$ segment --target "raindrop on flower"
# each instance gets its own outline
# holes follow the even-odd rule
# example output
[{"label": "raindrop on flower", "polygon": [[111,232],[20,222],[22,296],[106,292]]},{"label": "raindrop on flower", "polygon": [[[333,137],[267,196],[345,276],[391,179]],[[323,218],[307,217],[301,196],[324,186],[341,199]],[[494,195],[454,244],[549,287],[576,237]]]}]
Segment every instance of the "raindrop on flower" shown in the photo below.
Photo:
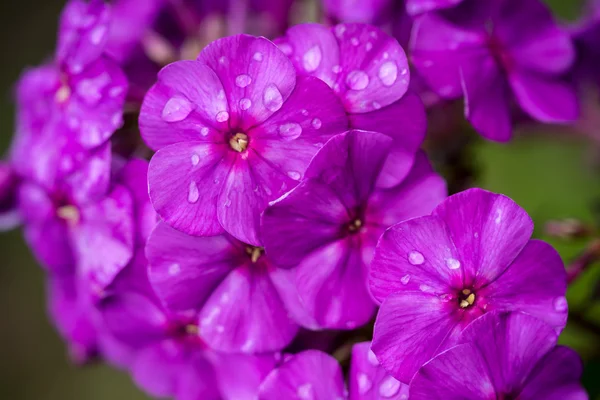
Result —
[{"label": "raindrop on flower", "polygon": [[191,162],[193,166],[199,165],[198,164],[200,160],[199,155],[194,153],[191,157]]},{"label": "raindrop on flower", "polygon": [[291,46],[289,44],[285,43],[281,43],[277,45],[282,52],[286,55],[289,56],[292,54],[293,50]]},{"label": "raindrop on flower", "polygon": [[295,171],[289,171],[288,174],[289,177],[294,180],[299,180],[301,176],[301,174],[299,172]]},{"label": "raindrop on flower", "polygon": [[366,374],[362,373],[359,373],[357,377],[357,381],[360,395],[363,395],[370,390],[372,386],[372,382],[371,381]]},{"label": "raindrop on flower", "polygon": [[400,280],[403,285],[405,285],[409,283],[410,279],[410,275],[406,274],[408,275],[404,275]]},{"label": "raindrop on flower", "polygon": [[381,65],[378,75],[384,86],[392,86],[396,82],[398,73],[397,64],[393,61],[388,61]]},{"label": "raindrop on flower", "polygon": [[247,110],[251,107],[252,103],[250,99],[246,98],[242,98],[239,102],[239,106],[241,110]]},{"label": "raindrop on flower", "polygon": [[292,122],[290,123],[282,124],[279,128],[279,133],[281,137],[285,140],[293,140],[299,137],[302,133],[302,127],[297,123]]},{"label": "raindrop on flower", "polygon": [[313,128],[317,129],[317,130],[321,128],[322,124],[322,121],[318,118],[316,118],[312,120],[312,124]]},{"label": "raindrop on flower", "polygon": [[106,26],[102,25],[100,25],[96,27],[90,32],[90,39],[91,43],[95,45],[99,45],[105,37],[106,35],[107,30]]},{"label": "raindrop on flower", "polygon": [[454,270],[458,269],[461,265],[460,261],[457,260],[453,258],[449,258],[446,260],[446,264],[449,269]]},{"label": "raindrop on flower", "polygon": [[321,48],[317,45],[315,45],[306,52],[303,57],[303,63],[304,69],[308,72],[314,72],[318,68],[320,64],[322,59],[322,55]]},{"label": "raindrop on flower", "polygon": [[263,60],[263,56],[262,53],[258,52],[255,52],[253,56],[253,60],[260,62]]},{"label": "raindrop on flower", "polygon": [[229,118],[229,113],[226,111],[220,111],[216,116],[216,121],[219,122],[226,122]]},{"label": "raindrop on flower", "polygon": [[354,70],[349,73],[346,78],[346,84],[350,89],[355,90],[363,90],[368,86],[369,82],[369,78],[367,74],[363,71],[359,70]]},{"label": "raindrop on flower", "polygon": [[302,385],[297,388],[297,395],[299,399],[304,400],[314,400],[314,397],[312,384],[308,383]]},{"label": "raindrop on flower", "polygon": [[359,38],[354,37],[352,38],[351,39],[351,44],[354,46],[358,46],[360,43],[358,39]]},{"label": "raindrop on flower", "polygon": [[278,110],[282,107],[283,103],[283,99],[281,94],[278,88],[273,84],[269,84],[265,89],[263,96],[263,102],[266,108],[271,111],[274,112]]},{"label": "raindrop on flower", "polygon": [[342,70],[340,65],[334,65],[332,68],[332,72],[336,74],[340,73],[341,71]]},{"label": "raindrop on flower", "polygon": [[250,76],[246,74],[242,74],[237,76],[235,81],[237,86],[241,88],[244,88],[251,84],[252,80]]},{"label": "raindrop on flower", "polygon": [[209,128],[205,127],[202,127],[200,131],[201,135],[205,137],[207,136],[209,132]]},{"label": "raindrop on flower", "polygon": [[192,104],[186,99],[180,96],[176,96],[169,99],[165,105],[162,111],[162,119],[167,122],[176,122],[184,120],[191,112],[193,108]]},{"label": "raindrop on flower", "polygon": [[567,300],[565,297],[561,296],[562,297],[557,297],[554,301],[554,307],[557,312],[563,312],[567,310],[568,306]]},{"label": "raindrop on flower", "polygon": [[389,398],[397,394],[400,388],[400,382],[394,378],[390,376],[386,377],[381,383],[379,387],[379,394],[383,397]]},{"label": "raindrop on flower", "polygon": [[199,191],[197,186],[195,182],[191,181],[189,186],[188,201],[191,203],[195,203],[198,201],[199,197]]},{"label": "raindrop on flower", "polygon": [[422,253],[421,253],[417,251],[411,251],[408,256],[408,258],[409,262],[413,265],[420,265],[424,263],[425,259]]}]

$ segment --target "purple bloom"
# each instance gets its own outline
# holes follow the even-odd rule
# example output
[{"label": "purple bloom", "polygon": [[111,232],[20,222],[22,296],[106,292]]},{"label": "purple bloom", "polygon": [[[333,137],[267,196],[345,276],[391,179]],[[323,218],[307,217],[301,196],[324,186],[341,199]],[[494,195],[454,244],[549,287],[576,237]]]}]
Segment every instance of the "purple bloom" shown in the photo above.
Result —
[{"label": "purple bloom", "polygon": [[349,384],[350,400],[404,400],[408,399],[408,385],[403,384],[388,374],[380,365],[375,355],[370,349],[371,342],[362,342],[354,345],[352,349],[352,354],[349,377]]},{"label": "purple bloom", "polygon": [[298,330],[298,326],[290,317],[285,300],[297,296],[292,279],[292,272],[275,268],[263,253],[263,249],[242,243],[226,234],[209,237],[194,237],[175,230],[164,223],[159,223],[149,239],[146,251],[150,268],[149,274],[151,282],[162,301],[172,312],[196,312],[199,319],[199,334],[209,346],[219,351],[230,352],[259,353],[279,350],[289,344]]},{"label": "purple bloom", "polygon": [[345,130],[348,124],[344,112],[333,92],[322,82],[314,78],[298,78],[290,61],[275,45],[263,38],[240,35],[218,40],[204,49],[197,61],[181,61],[168,65],[159,73],[158,81],[147,94],[140,115],[140,129],[147,144],[157,152],[150,162],[149,177],[150,196],[157,213],[174,228],[193,235],[214,235],[226,231],[243,242],[257,246],[261,244],[258,228],[260,214],[268,203],[295,186],[302,177],[311,158],[330,137]]},{"label": "purple bloom", "polygon": [[453,7],[461,3],[464,0],[406,0],[406,9],[409,14],[415,16],[427,12],[444,9]]},{"label": "purple bloom", "polygon": [[353,23],[362,23],[379,24],[387,20],[391,11],[393,10],[393,5],[391,0],[323,0],[322,2],[326,15],[336,22]]},{"label": "purple bloom", "polygon": [[331,29],[317,24],[302,24],[289,29],[286,36],[276,40],[277,44],[291,59],[299,75],[317,77],[332,87],[344,106],[349,119],[351,128],[384,133],[395,140],[379,183],[382,187],[390,187],[399,183],[410,170],[416,153],[424,138],[426,127],[426,118],[423,105],[416,94],[407,93],[410,76],[408,62],[404,51],[397,41],[376,27],[362,24],[340,24]]},{"label": "purple bloom", "polygon": [[535,400],[539,399],[552,400],[588,400],[587,395],[579,382],[583,370],[581,359],[573,350],[562,346],[556,346],[558,335],[554,329],[535,317],[522,313],[495,313],[489,313],[475,321],[461,334],[458,345],[437,356],[422,367],[411,382],[410,393],[410,400],[461,399],[469,400],[502,399]]},{"label": "purple bloom", "polygon": [[412,59],[417,70],[431,88],[441,96],[447,98],[465,97],[465,115],[477,131],[487,138],[496,141],[508,141],[512,133],[510,107],[514,98],[522,109],[534,119],[547,123],[567,123],[576,120],[578,115],[578,101],[572,86],[561,79],[569,70],[574,60],[574,49],[568,34],[555,23],[549,10],[540,0],[493,0],[487,1],[465,0],[458,7],[438,13],[428,13],[415,20],[412,41]]},{"label": "purple bloom", "polygon": [[449,197],[435,209],[431,215],[402,222],[387,230],[379,241],[371,267],[370,284],[371,292],[378,301],[383,302],[376,321],[372,348],[384,367],[396,378],[407,383],[422,364],[443,350],[456,343],[457,336],[469,323],[485,313],[494,310],[527,312],[547,322],[558,332],[565,326],[567,314],[565,270],[561,259],[554,249],[545,242],[530,239],[533,229],[533,223],[525,211],[507,197],[478,189],[471,189]]},{"label": "purple bloom", "polygon": [[342,400],[346,398],[346,393],[342,371],[336,359],[325,353],[315,350],[308,350],[301,353],[291,356],[280,366],[269,374],[261,385],[258,398],[264,400],[297,399],[305,400],[312,399],[319,400],[323,399]]},{"label": "purple bloom", "polygon": [[9,230],[20,224],[20,218],[17,209],[17,191],[19,180],[10,164],[0,161],[0,231]]},{"label": "purple bloom", "polygon": [[423,154],[419,154],[411,172],[401,184],[391,189],[377,189],[375,185],[380,175],[392,142],[391,138],[377,132],[351,131],[332,138],[315,157],[308,168],[303,182],[290,192],[272,204],[264,213],[262,226],[265,246],[268,255],[278,266],[296,267],[296,286],[308,311],[321,327],[350,329],[368,322],[376,308],[367,286],[368,268],[377,240],[386,228],[397,222],[430,212],[447,195],[444,180],[435,174]]},{"label": "purple bloom", "polygon": [[596,0],[591,0],[587,2],[586,11],[582,18],[572,30],[572,36],[577,52],[577,61],[575,70],[576,78],[584,80],[590,80],[600,86],[600,78],[598,72],[600,64],[600,1]]}]

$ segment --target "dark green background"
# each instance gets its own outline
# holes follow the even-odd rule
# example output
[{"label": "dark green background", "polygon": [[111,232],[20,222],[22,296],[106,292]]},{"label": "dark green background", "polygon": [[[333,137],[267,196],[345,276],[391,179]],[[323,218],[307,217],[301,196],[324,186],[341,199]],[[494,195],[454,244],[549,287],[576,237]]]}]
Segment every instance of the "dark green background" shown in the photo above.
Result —
[{"label": "dark green background", "polygon": [[[19,232],[0,234],[0,399],[31,400],[128,400],[145,399],[125,374],[104,366],[74,367],[69,362],[63,344],[46,319],[43,274],[31,256]],[[474,162],[478,169],[477,185],[512,197],[532,215],[537,225],[536,235],[543,238],[542,226],[548,219],[574,217],[589,222],[594,220],[593,207],[600,197],[600,175],[593,161],[594,147],[574,131],[549,135],[545,132],[528,133],[506,146],[477,140]],[[13,127],[12,86],[25,66],[38,64],[51,54],[54,44],[58,14],[63,4],[60,0],[0,1],[0,55],[0,151],[7,149]],[[586,361],[585,382],[594,399],[600,399],[600,338],[572,318],[560,341],[575,348]],[[596,266],[585,274],[569,291],[569,307],[583,319],[600,325],[600,302],[591,300],[593,284],[600,276],[600,268]],[[585,242],[567,242],[545,238],[557,247],[566,263],[584,248]],[[561,16],[571,19],[576,16],[579,2],[564,0],[549,1]]]}]

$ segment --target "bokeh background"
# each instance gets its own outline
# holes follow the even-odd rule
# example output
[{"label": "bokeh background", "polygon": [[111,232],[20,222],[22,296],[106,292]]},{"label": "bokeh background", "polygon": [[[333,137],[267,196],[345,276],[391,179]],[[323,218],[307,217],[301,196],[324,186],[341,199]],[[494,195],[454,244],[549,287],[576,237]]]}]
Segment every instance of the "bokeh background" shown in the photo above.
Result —
[{"label": "bokeh background", "polygon": [[[63,344],[47,319],[43,274],[25,245],[19,231],[0,233],[0,399],[25,400],[129,400],[148,399],[133,384],[126,374],[103,365],[75,366],[71,364]],[[587,240],[567,241],[546,236],[543,225],[550,220],[572,217],[600,228],[600,106],[594,132],[581,132],[552,128],[523,128],[518,138],[506,146],[477,140],[467,155],[469,164],[475,169],[475,185],[509,195],[526,209],[536,222],[536,236],[549,241],[558,249],[567,264],[585,249]],[[59,13],[65,0],[19,0],[0,1],[0,155],[6,151],[12,135],[14,118],[13,87],[23,67],[39,64],[52,53]],[[561,342],[576,349],[585,361],[584,383],[590,393],[590,398],[600,400],[600,265],[595,265],[569,288],[568,296],[571,313],[569,323],[561,338]],[[573,0],[548,0],[560,18],[566,21],[576,19],[582,2]]]}]

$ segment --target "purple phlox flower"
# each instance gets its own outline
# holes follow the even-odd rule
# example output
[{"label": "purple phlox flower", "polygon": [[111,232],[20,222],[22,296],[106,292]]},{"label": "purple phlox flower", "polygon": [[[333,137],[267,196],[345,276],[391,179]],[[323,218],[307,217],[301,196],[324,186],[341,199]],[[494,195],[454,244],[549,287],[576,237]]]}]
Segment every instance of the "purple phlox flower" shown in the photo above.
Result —
[{"label": "purple phlox flower", "polygon": [[591,0],[586,3],[587,7],[580,20],[571,29],[571,35],[573,39],[577,53],[577,60],[574,71],[576,80],[589,81],[595,82],[600,87],[600,78],[598,72],[600,65],[600,1],[596,0]]},{"label": "purple phlox flower", "polygon": [[194,310],[198,313],[199,335],[211,348],[225,352],[259,353],[280,350],[290,343],[298,330],[298,326],[292,318],[301,307],[294,284],[292,271],[275,268],[263,253],[263,249],[242,243],[226,234],[209,237],[193,237],[177,231],[161,221],[148,240],[146,252],[148,259],[150,280],[158,295],[167,308],[174,312],[184,312]]},{"label": "purple phlox flower", "polygon": [[354,345],[352,349],[352,355],[348,380],[350,400],[404,400],[408,399],[408,385],[403,384],[388,374],[380,364],[375,355],[370,349],[371,342],[362,342]]},{"label": "purple phlox flower", "polygon": [[[107,169],[104,164],[109,161],[110,151],[108,144],[105,149],[86,160],[85,168],[70,177],[70,181],[62,183],[53,190],[48,190],[30,181],[23,182],[19,189],[19,211],[23,221],[25,236],[34,253],[44,266],[55,273],[77,275],[91,286],[90,292],[99,297],[118,273],[131,259],[133,254],[135,222],[133,214],[133,201],[131,193],[125,186],[117,182],[109,184],[109,180],[105,173]],[[97,193],[92,198],[82,194],[95,191],[100,187],[105,187],[106,193]]]},{"label": "purple phlox flower", "polygon": [[317,350],[309,350],[289,356],[281,365],[270,373],[261,384],[258,397],[259,400],[299,399],[304,400],[343,400],[347,398],[347,393],[341,368],[336,359],[327,354]]},{"label": "purple phlox flower", "polygon": [[414,65],[427,84],[441,96],[449,99],[465,96],[465,116],[480,134],[491,140],[508,142],[512,133],[511,115],[510,111],[513,100],[533,119],[546,123],[570,123],[578,118],[578,102],[573,86],[562,79],[572,66],[575,56],[574,47],[568,34],[555,22],[549,9],[539,0],[494,0],[488,1],[464,0],[458,7],[441,12],[425,14],[416,19],[412,34],[411,57]]},{"label": "purple phlox flower", "polygon": [[566,281],[564,266],[560,257],[552,247],[543,241],[530,239],[534,225],[527,213],[508,197],[478,189],[471,189],[449,197],[436,208],[431,215],[402,222],[387,230],[379,241],[371,266],[370,283],[371,294],[382,303],[375,325],[372,349],[387,371],[406,384],[422,364],[443,350],[455,344],[459,333],[472,321],[492,310],[527,312],[547,322],[558,332],[564,327],[567,318]]},{"label": "purple phlox flower", "polygon": [[522,313],[507,313],[493,312],[485,315],[475,321],[462,332],[458,345],[444,352],[425,364],[415,376],[410,385],[410,400],[460,399],[471,400],[502,399],[535,400],[539,399],[552,400],[587,400],[588,396],[579,382],[583,367],[580,357],[572,350],[563,346],[555,346],[558,336],[554,328],[533,316]]},{"label": "purple phlox flower", "polygon": [[424,139],[426,127],[426,117],[423,104],[415,93],[407,93],[410,77],[408,62],[404,51],[395,39],[376,27],[363,24],[340,24],[330,28],[315,24],[302,24],[290,28],[285,37],[276,40],[277,45],[290,57],[299,75],[317,77],[332,87],[344,106],[349,119],[351,128],[383,133],[395,139],[379,183],[383,187],[390,187],[399,183],[410,170],[416,153]]},{"label": "purple phlox flower", "polygon": [[17,195],[19,180],[10,164],[6,162],[0,161],[0,231],[9,230],[17,226],[20,222],[17,206]]},{"label": "purple phlox flower", "polygon": [[451,8],[461,3],[464,0],[405,0],[407,13],[414,16],[427,12]]},{"label": "purple phlox flower", "polygon": [[273,368],[277,360],[275,355],[266,355],[253,356],[236,354],[224,355],[210,350],[199,335],[198,316],[196,312],[172,313],[165,309],[150,287],[147,276],[147,266],[145,262],[133,263],[123,270],[114,283],[111,295],[103,300],[100,307],[107,329],[116,339],[131,348],[131,355],[126,366],[130,371],[135,382],[148,393],[154,396],[172,396],[179,400],[216,399],[250,399],[255,397],[260,383]]},{"label": "purple phlox flower", "polygon": [[325,13],[335,23],[341,22],[346,23],[366,23],[379,25],[386,22],[390,18],[390,14],[394,8],[392,0],[322,0]]},{"label": "purple phlox flower", "polygon": [[320,80],[309,77],[296,77],[292,63],[274,44],[263,38],[240,35],[218,40],[205,48],[196,61],[181,61],[168,65],[158,74],[158,81],[149,91],[144,101],[139,119],[142,136],[149,146],[157,151],[150,162],[149,173],[150,196],[157,213],[171,226],[186,233],[196,235],[214,235],[226,231],[243,242],[256,246],[262,245],[258,230],[260,214],[269,203],[296,185],[302,177],[311,158],[330,137],[346,130],[348,125],[344,111],[333,92]]},{"label": "purple phlox flower", "polygon": [[266,252],[276,265],[294,269],[297,288],[307,310],[320,326],[329,328],[352,329],[369,321],[375,310],[375,304],[369,292],[367,283],[368,269],[377,240],[386,228],[400,221],[429,213],[446,195],[446,187],[442,178],[435,174],[423,153],[419,153],[412,170],[402,183],[390,189],[376,189],[376,185],[393,140],[378,132],[350,131],[330,139],[314,158],[306,172],[304,181],[294,189],[271,205],[264,213],[262,227]]}]

